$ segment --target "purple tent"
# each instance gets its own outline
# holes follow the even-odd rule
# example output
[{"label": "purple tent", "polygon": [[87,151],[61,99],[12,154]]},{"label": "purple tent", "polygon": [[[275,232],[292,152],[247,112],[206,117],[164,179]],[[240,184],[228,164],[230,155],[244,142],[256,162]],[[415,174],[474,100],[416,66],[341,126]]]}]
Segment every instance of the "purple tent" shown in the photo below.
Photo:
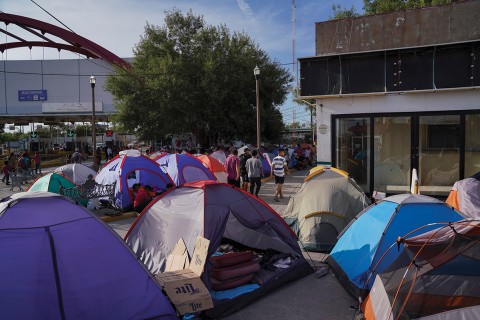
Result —
[{"label": "purple tent", "polygon": [[[227,184],[210,181],[193,182],[171,190],[156,198],[140,215],[130,229],[126,237],[126,242],[154,275],[165,270],[166,258],[172,251],[177,241],[182,237],[190,253],[193,251],[197,234],[210,240],[208,257],[213,256],[223,241],[231,241],[264,255],[272,252],[283,257],[291,257],[293,264],[284,269],[260,270],[253,281],[260,285],[256,290],[231,299],[216,300],[213,295],[215,308],[207,313],[213,318],[224,316],[236,311],[246,304],[264,295],[268,291],[282,284],[310,273],[312,270],[304,258],[297,242],[296,235],[277,213],[264,202],[244,191]],[[208,288],[211,288],[210,277],[211,264],[208,259],[202,279]]]},{"label": "purple tent", "polygon": [[186,183],[204,180],[208,180],[217,181],[217,179],[213,173],[207,168],[203,164],[199,159],[189,154],[163,154],[154,159],[172,179],[177,186],[182,185]]},{"label": "purple tent", "polygon": [[141,155],[123,155],[115,157],[107,163],[97,175],[94,180],[99,184],[106,185],[116,182],[115,189],[115,205],[118,209],[123,210],[127,209],[133,202],[128,190],[135,183],[139,183],[143,185],[148,185],[166,190],[166,185],[173,182],[167,174],[163,172],[157,163],[148,157]]},{"label": "purple tent", "polygon": [[3,319],[144,319],[148,318],[169,319],[177,318],[174,310],[149,272],[135,257],[131,251],[115,232],[84,208],[59,195],[46,192],[16,194],[0,202],[0,302],[0,314]]}]

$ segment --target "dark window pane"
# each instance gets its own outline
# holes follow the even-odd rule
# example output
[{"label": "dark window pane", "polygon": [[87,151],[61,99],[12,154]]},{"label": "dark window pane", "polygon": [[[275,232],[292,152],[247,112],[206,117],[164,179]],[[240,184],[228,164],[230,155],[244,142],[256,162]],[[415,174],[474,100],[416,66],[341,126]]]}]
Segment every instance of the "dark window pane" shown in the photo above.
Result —
[{"label": "dark window pane", "polygon": [[338,94],[340,91],[340,74],[339,57],[331,57],[329,58],[324,58],[305,60],[300,60],[300,76],[301,96],[328,95]]},{"label": "dark window pane", "polygon": [[395,91],[418,90],[433,89],[433,55],[434,51],[431,47],[426,49],[405,50],[401,51],[387,53],[386,66],[386,73],[387,91]]},{"label": "dark window pane", "polygon": [[384,71],[385,61],[383,53],[377,53],[374,55],[344,56],[341,59],[342,67],[342,94],[357,93],[384,92],[385,88],[385,80]]},{"label": "dark window pane", "polygon": [[470,44],[469,46],[458,46],[438,47],[435,58],[435,84],[437,88],[445,88],[466,87],[474,85],[471,78],[472,74],[472,68],[474,56],[472,56],[473,48]]}]

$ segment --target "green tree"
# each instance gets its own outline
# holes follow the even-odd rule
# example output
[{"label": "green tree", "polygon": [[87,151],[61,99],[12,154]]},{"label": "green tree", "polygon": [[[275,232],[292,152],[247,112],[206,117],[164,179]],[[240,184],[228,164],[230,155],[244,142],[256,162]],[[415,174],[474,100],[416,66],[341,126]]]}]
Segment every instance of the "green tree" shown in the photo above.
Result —
[{"label": "green tree", "polygon": [[360,15],[355,9],[353,5],[352,5],[350,9],[343,8],[338,4],[332,4],[333,15],[329,15],[329,20],[333,20],[342,19],[352,18],[360,16]]},{"label": "green tree", "polygon": [[133,132],[142,140],[153,140],[172,134],[191,132],[203,143],[208,142],[212,143],[218,139],[240,138],[247,141],[254,141],[256,134],[256,109],[255,81],[253,71],[256,65],[261,69],[260,91],[262,140],[274,139],[283,128],[282,114],[277,107],[286,100],[288,85],[291,81],[289,73],[275,61],[271,60],[265,51],[261,50],[246,34],[236,32],[232,34],[225,25],[213,26],[207,25],[202,17],[193,15],[191,11],[184,15],[177,10],[166,13],[165,26],[159,27],[147,24],[144,34],[134,50],[135,57],[131,70],[117,69],[116,74],[107,78],[106,89],[113,94],[118,113],[114,120],[126,130]]},{"label": "green tree", "polygon": [[430,6],[440,5],[450,3],[455,1],[453,0],[364,0],[364,8],[365,15],[405,10]]}]

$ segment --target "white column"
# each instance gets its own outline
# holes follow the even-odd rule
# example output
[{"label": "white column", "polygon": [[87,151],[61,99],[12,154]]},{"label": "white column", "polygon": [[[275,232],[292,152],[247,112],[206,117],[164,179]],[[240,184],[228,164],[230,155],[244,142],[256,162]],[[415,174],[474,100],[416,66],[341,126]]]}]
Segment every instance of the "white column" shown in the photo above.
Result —
[{"label": "white column", "polygon": [[316,106],[317,124],[317,164],[326,167],[332,167],[332,156],[331,151],[332,147],[331,142],[332,133],[331,122],[331,117],[333,112],[321,103],[321,100],[317,100]]}]

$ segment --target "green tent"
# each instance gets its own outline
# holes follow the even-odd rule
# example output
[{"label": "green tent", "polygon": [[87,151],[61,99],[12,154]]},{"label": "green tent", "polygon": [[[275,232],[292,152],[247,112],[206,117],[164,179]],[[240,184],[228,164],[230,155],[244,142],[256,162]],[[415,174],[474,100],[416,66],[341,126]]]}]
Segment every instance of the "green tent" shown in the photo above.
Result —
[{"label": "green tent", "polygon": [[[36,192],[40,191],[61,194],[60,189],[61,187],[66,188],[77,188],[75,184],[70,180],[64,176],[60,174],[56,173],[50,173],[39,178],[32,183],[27,190],[27,192]],[[81,201],[80,203],[85,206],[87,205],[86,201]]]}]

